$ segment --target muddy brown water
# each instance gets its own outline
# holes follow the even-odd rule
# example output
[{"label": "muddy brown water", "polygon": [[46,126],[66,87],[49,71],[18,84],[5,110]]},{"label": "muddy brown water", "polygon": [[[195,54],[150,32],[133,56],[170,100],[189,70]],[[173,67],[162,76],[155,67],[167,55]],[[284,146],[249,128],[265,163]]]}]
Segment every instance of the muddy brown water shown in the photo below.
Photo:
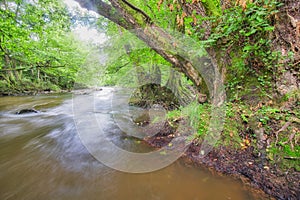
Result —
[{"label": "muddy brown water", "polygon": [[[73,116],[74,98],[80,98],[70,94],[58,95],[53,94],[49,95],[18,97],[0,97],[0,199],[24,200],[43,199],[80,200],[84,199],[91,200],[142,200],[146,199],[153,200],[180,200],[184,199],[193,200],[220,200],[225,199],[248,200],[255,199],[250,192],[246,190],[240,182],[228,177],[213,175],[208,171],[187,165],[180,159],[167,167],[160,170],[148,173],[136,174],[117,171],[106,166],[93,157],[82,143],[77,133]],[[146,144],[126,136],[117,126],[111,116],[111,101],[110,96],[113,91],[113,88],[105,88],[101,91],[97,91],[97,110],[106,121],[104,125],[108,135],[113,142],[129,150],[140,152],[152,150]],[[41,111],[37,113],[29,113],[22,115],[16,115],[17,110],[32,108]],[[85,95],[80,95],[81,99]]]}]

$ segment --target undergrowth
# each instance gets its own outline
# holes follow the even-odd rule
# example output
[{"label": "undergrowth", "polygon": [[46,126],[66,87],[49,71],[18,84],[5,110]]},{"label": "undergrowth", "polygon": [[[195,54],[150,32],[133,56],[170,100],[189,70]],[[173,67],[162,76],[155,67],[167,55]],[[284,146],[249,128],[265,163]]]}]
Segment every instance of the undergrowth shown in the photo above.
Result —
[{"label": "undergrowth", "polygon": [[[271,101],[261,102],[255,105],[249,105],[242,102],[236,103],[228,102],[227,104],[226,117],[222,133],[221,138],[216,144],[216,146],[222,145],[242,151],[253,146],[254,150],[253,153],[259,153],[262,151],[266,151],[266,158],[271,164],[275,164],[285,170],[290,168],[294,168],[299,171],[300,169],[300,94],[300,90],[288,94],[282,98],[275,101],[269,100]],[[211,106],[207,103],[201,104],[194,102],[188,106],[174,111],[168,112],[168,119],[171,123],[180,119],[188,119],[189,125],[195,129],[194,140],[202,141],[205,136],[206,136],[210,121]],[[264,135],[258,136],[258,130],[262,130]],[[263,150],[258,145],[264,143]]]}]

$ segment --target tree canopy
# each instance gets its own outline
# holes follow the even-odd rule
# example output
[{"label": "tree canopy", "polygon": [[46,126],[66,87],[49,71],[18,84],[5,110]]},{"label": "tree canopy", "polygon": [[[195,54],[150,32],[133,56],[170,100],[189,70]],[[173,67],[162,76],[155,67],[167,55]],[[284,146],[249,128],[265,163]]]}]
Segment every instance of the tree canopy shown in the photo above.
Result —
[{"label": "tree canopy", "polygon": [[58,0],[36,1],[29,1],[20,0],[16,1],[2,1],[0,4],[0,11],[1,15],[0,24],[0,51],[1,59],[0,63],[1,91],[18,90],[22,91],[38,89],[52,89],[72,87],[75,75],[79,67],[84,62],[84,53],[81,49],[77,41],[70,32],[71,23],[68,13],[64,4]]}]

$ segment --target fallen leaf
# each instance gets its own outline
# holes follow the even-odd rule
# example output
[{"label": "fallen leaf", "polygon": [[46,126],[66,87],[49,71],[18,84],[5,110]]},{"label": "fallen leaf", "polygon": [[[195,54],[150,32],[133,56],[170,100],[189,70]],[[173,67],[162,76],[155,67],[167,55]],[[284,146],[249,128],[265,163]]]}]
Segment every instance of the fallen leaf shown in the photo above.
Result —
[{"label": "fallen leaf", "polygon": [[169,8],[171,12],[175,9],[174,8],[173,4],[169,4]]}]

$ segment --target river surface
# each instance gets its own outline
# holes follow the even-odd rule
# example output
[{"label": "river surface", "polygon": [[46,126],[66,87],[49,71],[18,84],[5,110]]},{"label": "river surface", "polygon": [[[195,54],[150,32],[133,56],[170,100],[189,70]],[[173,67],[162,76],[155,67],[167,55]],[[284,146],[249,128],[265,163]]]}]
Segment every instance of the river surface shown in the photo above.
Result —
[{"label": "river surface", "polygon": [[[122,148],[135,152],[147,152],[153,150],[141,141],[132,137],[127,137],[125,132],[119,129],[114,120],[111,105],[111,97],[114,89],[104,87],[102,91],[72,96],[71,94],[48,95],[17,97],[0,97],[0,200],[7,200],[45,200],[49,199],[70,200],[148,200],[220,200],[225,199],[248,200],[255,199],[250,192],[246,190],[240,182],[233,179],[212,174],[207,170],[194,167],[186,164],[180,159],[167,167],[153,172],[136,174],[123,172],[107,167],[90,154],[77,131],[74,116],[74,106],[81,108],[87,101],[79,101],[96,95],[97,103],[93,106],[107,137],[115,144]],[[41,112],[18,115],[14,113],[26,108],[33,108]],[[102,147],[105,153],[109,152],[108,146],[97,145],[100,152]],[[93,134],[86,134],[86,137],[94,138]],[[79,112],[85,112],[84,108]]]}]

